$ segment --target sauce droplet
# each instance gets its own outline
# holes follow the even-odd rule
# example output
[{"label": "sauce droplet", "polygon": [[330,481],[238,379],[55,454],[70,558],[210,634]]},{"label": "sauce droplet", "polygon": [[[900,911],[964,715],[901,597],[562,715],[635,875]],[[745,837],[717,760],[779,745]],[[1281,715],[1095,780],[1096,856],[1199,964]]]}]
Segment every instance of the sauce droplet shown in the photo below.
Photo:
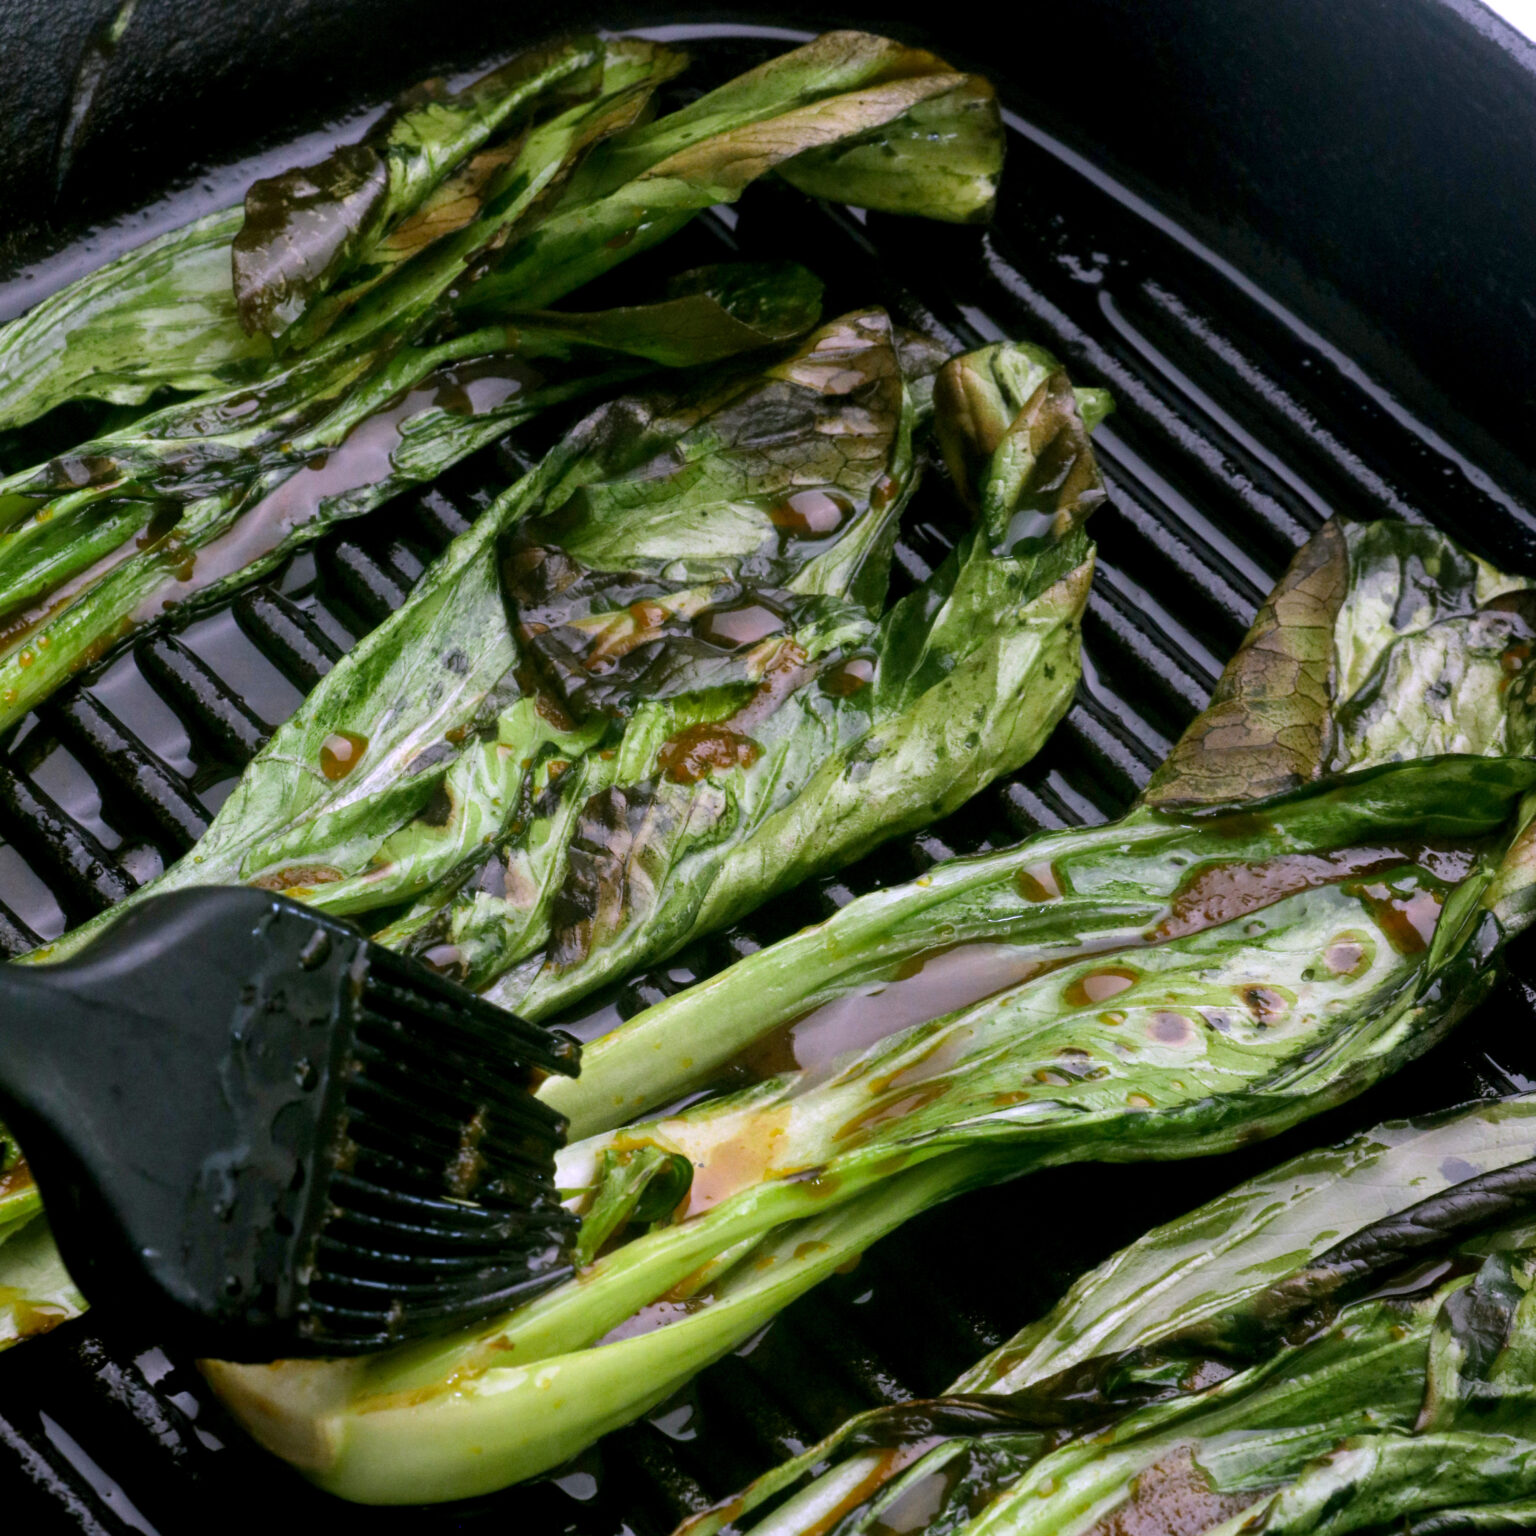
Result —
[{"label": "sauce droplet", "polygon": [[774,504],[768,513],[775,526],[802,537],[822,538],[836,531],[853,510],[852,503],[847,498],[816,489],[810,489],[794,493]]},{"label": "sauce droplet", "polygon": [[332,733],[325,738],[320,751],[320,764],[322,772],[327,780],[337,782],[348,776],[360,762],[367,748],[367,738],[355,733],[342,731]]},{"label": "sauce droplet", "polygon": [[854,656],[845,660],[822,675],[821,686],[824,692],[835,697],[848,697],[860,691],[872,681],[875,673],[875,665],[872,657]]},{"label": "sauce droplet", "polygon": [[181,503],[167,501],[159,504],[154,511],[148,523],[135,540],[137,548],[142,551],[149,550],[165,540],[179,523],[185,509]]},{"label": "sauce droplet", "polygon": [[727,649],[735,649],[752,645],[787,628],[787,621],[779,611],[759,601],[744,600],[732,605],[706,610],[693,624],[694,633],[705,642]]},{"label": "sauce droplet", "polygon": [[1102,1002],[1132,987],[1139,978],[1138,973],[1128,967],[1112,966],[1088,972],[1068,985],[1063,994],[1065,1003],[1071,1007],[1082,1007]]},{"label": "sauce droplet", "polygon": [[1277,1022],[1285,1017],[1291,1006],[1290,1000],[1282,993],[1275,989],[1258,985],[1250,985],[1240,989],[1239,994],[1245,1005],[1259,1023],[1265,1025]]},{"label": "sauce droplet", "polygon": [[948,1085],[945,1079],[937,1079],[909,1092],[897,1091],[897,1095],[888,1094],[878,1097],[870,1106],[853,1117],[834,1133],[834,1140],[841,1142],[854,1138],[862,1139],[869,1133],[874,1133],[884,1126],[914,1114],[943,1096]]},{"label": "sauce droplet", "polygon": [[1153,1014],[1149,1026],[1148,1033],[1150,1038],[1161,1043],[1178,1045],[1189,1043],[1194,1033],[1190,1020],[1180,1013],[1169,1011],[1160,1011]]},{"label": "sauce droplet", "polygon": [[680,1216],[690,1218],[709,1210],[740,1190],[778,1176],[773,1160],[785,1133],[785,1114],[769,1110],[761,1119],[751,1123],[735,1136],[715,1144],[696,1159],[691,1183]]},{"label": "sauce droplet", "polygon": [[721,725],[700,723],[689,727],[664,743],[657,756],[657,771],[673,782],[680,784],[695,784],[716,770],[751,766],[761,753],[758,745],[748,737]]},{"label": "sauce droplet", "polygon": [[1035,903],[1059,899],[1062,894],[1059,876],[1054,864],[1047,860],[1022,867],[1017,876],[1019,888],[1025,899]]},{"label": "sauce droplet", "polygon": [[1346,931],[1335,936],[1324,951],[1324,964],[1331,975],[1354,978],[1360,975],[1369,967],[1371,959],[1371,947],[1366,935],[1356,931]]},{"label": "sauce droplet", "polygon": [[[1454,884],[1469,872],[1476,854],[1464,849],[1443,850],[1425,846],[1385,845],[1341,849],[1320,853],[1284,855],[1269,860],[1202,865],[1187,875],[1174,895],[1166,918],[1146,936],[1153,943],[1177,938],[1246,916],[1301,892],[1385,872],[1400,866],[1418,864],[1436,877]],[[1348,894],[1358,894],[1357,887],[1345,885]]]},{"label": "sauce droplet", "polygon": [[1345,889],[1363,900],[1376,924],[1399,954],[1409,956],[1420,953],[1428,947],[1440,914],[1441,898],[1435,891],[1421,887],[1405,891],[1380,883]]},{"label": "sauce droplet", "polygon": [[280,892],[306,889],[319,885],[337,882],[345,878],[342,871],[332,866],[318,865],[296,865],[269,872],[251,881],[255,888]]}]

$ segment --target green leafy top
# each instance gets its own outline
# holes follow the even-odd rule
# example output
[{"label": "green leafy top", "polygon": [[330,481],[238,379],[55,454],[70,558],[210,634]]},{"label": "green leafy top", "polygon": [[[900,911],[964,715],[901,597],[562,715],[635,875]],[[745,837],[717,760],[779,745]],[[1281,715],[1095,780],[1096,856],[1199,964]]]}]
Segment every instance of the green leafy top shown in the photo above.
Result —
[{"label": "green leafy top", "polygon": [[[1018,430],[994,450],[1011,487],[930,579],[877,619],[856,591],[885,568],[892,528],[916,478],[913,428],[932,396],[933,353],[869,310],[830,323],[789,356],[751,373],[731,367],[681,396],[636,396],[601,409],[456,543],[396,615],[338,665],[247,773],[203,844],[162,885],[245,875],[318,901],[381,903],[418,881],[428,887],[415,910],[377,936],[399,946],[452,943],[433,963],[481,966],[540,1013],[601,977],[663,952],[808,871],[945,809],[1036,749],[1071,696],[1092,556],[1080,522],[1101,494],[1076,397],[1050,360],[1037,355]],[[666,1217],[696,1182],[693,1165],[666,1150],[618,1145],[592,1153],[605,1171],[585,1228],[587,1245]],[[284,1452],[321,1469],[354,1384],[392,1396],[394,1372],[435,1392],[436,1366],[393,1357],[377,1385],[323,1367],[304,1413],[295,1416],[286,1368],[261,1374],[261,1390],[283,1400],[262,1414]],[[569,668],[548,682],[524,670],[530,550],[555,578],[541,600],[563,600],[583,582],[602,640],[576,645],[583,614],[573,615]],[[682,598],[698,592],[700,575],[782,605],[786,625],[758,638],[725,627],[743,613],[738,600],[685,627]],[[433,1436],[419,1442],[412,1497],[447,1495],[461,1484]],[[579,698],[595,661],[625,657],[655,647],[626,690]],[[543,1439],[516,1428],[525,1466],[550,1465],[576,1446],[568,1420],[555,1415]],[[633,1309],[631,1296],[607,1287],[568,1337],[580,1348]],[[887,1222],[953,1186],[949,1166],[879,1205]],[[603,606],[601,579],[652,583],[655,597]],[[672,507],[681,500],[716,538],[680,545]],[[678,1230],[695,1270],[716,1229]],[[632,1412],[601,1389],[568,1398],[598,1412]],[[347,771],[327,773],[328,742],[346,730]],[[693,1353],[631,1382],[659,1382],[697,1365]],[[513,1474],[498,1450],[480,1465],[498,1483]],[[715,1310],[709,1327],[722,1339],[731,1314]],[[238,1370],[223,1389],[243,1394],[250,1384]],[[650,697],[665,676],[681,691]],[[85,932],[34,958],[65,953]]]},{"label": "green leafy top", "polygon": [[[313,348],[345,318],[345,347],[381,324],[398,331],[423,301],[496,310],[539,308],[664,237],[709,203],[732,200],[753,179],[774,167],[813,195],[943,219],[984,218],[995,196],[1004,145],[1000,118],[986,82],[955,72],[935,56],[868,34],[842,31],[817,39],[650,123],[643,121],[651,93],[688,64],[679,51],[637,39],[580,37],[526,51],[455,94],[431,80],[404,96],[357,143],[341,147],[323,162],[254,183],[242,208],[226,210],[157,239],[58,293],[0,331],[7,390],[0,402],[0,428],[32,420],[65,399],[81,396],[138,405],[161,387],[204,390],[281,372],[272,337],[288,355]],[[555,227],[530,245],[541,223]]]},{"label": "green leafy top", "polygon": [[[0,729],[143,624],[249,581],[340,517],[357,516],[554,402],[634,378],[641,361],[684,367],[764,341],[751,319],[723,326],[698,296],[674,313],[551,317],[547,307],[773,170],[810,179],[813,192],[940,218],[970,217],[989,205],[1001,161],[1002,129],[988,88],[929,56],[865,34],[838,33],[794,51],[672,115],[652,117],[655,95],[687,62],[679,52],[642,40],[581,38],[528,51],[453,96],[429,81],[327,161],[255,184],[240,223],[223,214],[171,234],[56,295],[0,332],[0,427],[27,422],[74,395],[149,406],[159,390],[197,391],[0,480]],[[781,271],[762,291],[772,310],[803,309],[804,287]],[[527,359],[576,355],[580,370],[529,371]],[[467,390],[443,369],[492,381]]]},{"label": "green leafy top", "polygon": [[1532,689],[1524,671],[1536,602],[1531,581],[1502,574],[1431,529],[1387,522],[1367,526],[1332,522],[1299,552],[1217,686],[1210,703],[1148,785],[1142,803],[1164,809],[1190,809],[1282,794],[1342,771],[1449,753],[1530,755],[1536,731]]},{"label": "green leafy top", "polygon": [[[401,609],[330,674],[252,765],[200,846],[154,887],[250,880],[345,913],[416,901],[379,936],[536,1013],[759,902],[774,889],[957,803],[988,777],[1033,752],[1069,695],[1089,565],[1080,523],[1101,493],[1072,389],[1041,354],[1007,472],[1016,488],[932,579],[881,617],[896,523],[918,477],[913,435],[930,393],[934,349],[897,334],[881,311],[860,311],[825,326],[794,351],[764,366],[727,368],[682,393],[627,396],[597,410],[450,550]],[[359,745],[343,775],[326,771],[338,732]],[[89,929],[39,955],[66,953]]]},{"label": "green leafy top", "polygon": [[[505,134],[531,116],[595,97],[603,76],[603,45],[595,38],[582,38],[524,53],[451,96],[437,79],[424,82],[395,104],[358,143],[337,148],[325,161],[255,182],[246,193],[243,223],[231,246],[234,287],[242,324],[248,332],[264,332],[281,342],[345,273],[352,277],[344,303],[349,305],[383,278],[398,261],[453,231],[475,207],[474,194],[513,158],[517,145],[510,142],[478,161],[472,157],[494,136]],[[309,323],[303,340],[312,342],[344,306],[332,303],[322,324]],[[684,66],[681,56],[671,55],[673,73]],[[445,180],[458,171],[458,182],[445,188]]]}]

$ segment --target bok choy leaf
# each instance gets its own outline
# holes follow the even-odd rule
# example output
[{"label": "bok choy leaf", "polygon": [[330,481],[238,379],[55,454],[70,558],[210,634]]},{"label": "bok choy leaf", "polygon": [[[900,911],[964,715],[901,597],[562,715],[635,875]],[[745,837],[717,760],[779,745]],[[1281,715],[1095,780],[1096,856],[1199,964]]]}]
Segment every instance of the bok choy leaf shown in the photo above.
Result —
[{"label": "bok choy leaf", "polygon": [[[1078,625],[1093,561],[1081,523],[1103,496],[1082,413],[1099,418],[1106,398],[1076,393],[1046,353],[1009,348],[1018,400],[973,531],[929,582],[882,614],[897,522],[918,477],[914,433],[928,413],[938,352],[871,309],[832,322],[766,369],[726,371],[685,395],[625,397],[595,412],[445,553],[405,605],[330,673],[253,763],[198,847],[150,889],[251,882],[344,914],[412,904],[377,935],[533,1017],[752,908],[769,894],[953,808],[983,783],[1031,757],[1068,703],[1078,670]],[[997,348],[944,366],[941,382],[995,360]],[[37,955],[60,956],[94,931],[87,927]]]},{"label": "bok choy leaf", "polygon": [[[314,427],[278,444],[269,441],[271,424],[204,431],[224,407],[170,407],[47,474],[82,481],[0,535],[0,574],[12,607],[0,621],[0,728],[128,634],[188,601],[208,601],[257,577],[341,519],[361,515],[403,490],[426,481],[548,407],[631,380],[654,364],[703,363],[798,336],[819,317],[820,284],[806,271],[788,264],[774,267],[728,266],[687,274],[661,302],[584,315],[531,312],[516,326],[489,327],[430,347],[405,349]],[[186,479],[189,457],[208,459],[207,480]]]},{"label": "bok choy leaf", "polygon": [[[914,883],[857,899],[830,918],[647,1010],[589,1049],[581,1079],[541,1089],[584,1137],[561,1155],[560,1181],[607,1241],[577,1278],[482,1330],[340,1370],[214,1368],[221,1392],[255,1433],[333,1491],[372,1502],[460,1497],[538,1473],[654,1404],[884,1232],[961,1190],[1067,1160],[1168,1158],[1218,1152],[1288,1126],[1356,1094],[1437,1040],[1491,986],[1499,946],[1528,922],[1531,872],[1533,584],[1498,572],[1427,528],[1330,522],[1297,556],[1217,690],[1136,809],[1113,825],[1040,835],[1014,849],[938,867]],[[1384,1322],[1381,1358],[1400,1379],[1412,1353]],[[637,1121],[649,1109],[703,1093],[689,1108]],[[1006,441],[990,460],[995,475],[1011,462]],[[680,1190],[666,1216],[654,1190]]]},{"label": "bok choy leaf", "polygon": [[[943,1397],[860,1414],[819,1444],[680,1528],[679,1536],[711,1536],[724,1529],[773,1536],[889,1531],[1095,1533],[1175,1528],[1182,1532],[1372,1530],[1409,1516],[1408,1530],[1518,1528],[1536,1505],[1536,1427],[1529,1362],[1534,1318],[1526,1296],[1536,1213],[1536,1100],[1527,1095],[1413,1121],[1382,1124],[1340,1146],[1306,1154],[1139,1239],[1077,1282],[1055,1308],[964,1373]],[[830,1461],[826,1471],[763,1519],[744,1517]]]},{"label": "bok choy leaf", "polygon": [[255,184],[244,208],[161,238],[0,328],[0,426],[23,424],[70,397],[154,406],[160,390],[198,391],[0,480],[0,730],[72,674],[164,611],[252,580],[298,544],[424,480],[544,407],[633,377],[645,364],[688,366],[800,334],[817,319],[816,283],[798,269],[681,292],[667,305],[584,316],[547,313],[547,307],[772,171],[821,194],[943,219],[981,218],[992,204],[1001,157],[1001,128],[989,87],[928,55],[863,33],[832,33],[678,110],[650,120],[655,92],[687,64],[679,53],[641,40],[583,38],[530,51],[452,96],[430,81],[327,161]]},{"label": "bok choy leaf", "polygon": [[45,1331],[83,1312],[85,1303],[62,1265],[43,1216],[36,1186],[15,1142],[0,1128],[0,1349]]}]

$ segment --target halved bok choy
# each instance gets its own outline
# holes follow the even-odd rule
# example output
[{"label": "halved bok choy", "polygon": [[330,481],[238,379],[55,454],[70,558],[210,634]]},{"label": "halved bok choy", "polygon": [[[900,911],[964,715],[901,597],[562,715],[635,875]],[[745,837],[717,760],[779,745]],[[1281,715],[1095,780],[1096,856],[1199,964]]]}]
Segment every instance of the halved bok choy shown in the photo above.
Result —
[{"label": "halved bok choy", "polygon": [[853,901],[830,918],[645,1011],[590,1048],[581,1079],[542,1089],[580,1137],[561,1157],[561,1180],[583,1217],[581,1274],[502,1320],[454,1339],[347,1366],[209,1367],[221,1393],[256,1436],[338,1494],[372,1503],[462,1497],[541,1473],[654,1404],[909,1216],[967,1189],[1066,1161],[1172,1158],[1215,1153],[1280,1130],[1355,1095],[1440,1038],[1492,985],[1501,944],[1529,923],[1536,891],[1531,581],[1502,574],[1426,527],[1333,521],[1298,553],[1215,692],[1132,812],[1111,825],[1049,833]]},{"label": "halved bok choy", "polygon": [[527,51],[455,94],[431,80],[402,99],[358,142],[250,187],[243,205],[163,236],[58,293],[0,331],[0,428],[22,426],[71,398],[114,402],[124,417],[39,463],[27,460],[25,433],[0,446],[15,469],[0,479],[0,730],[142,626],[248,583],[330,526],[434,475],[542,409],[656,369],[705,363],[801,334],[818,318],[819,283],[793,264],[719,281],[705,275],[660,298],[583,315],[549,307],[770,173],[816,196],[943,220],[983,219],[992,207],[1002,155],[1002,129],[990,86],[930,55],[869,34],[840,31],[779,56],[674,111],[656,115],[656,94],[689,63],[683,53],[643,39],[584,36]]},{"label": "halved bok choy", "polygon": [[1054,1308],[965,1372],[943,1397],[860,1414],[822,1442],[680,1528],[678,1536],[750,1531],[756,1536],[869,1536],[894,1530],[964,1536],[1106,1536],[1158,1530],[1205,1536],[1262,1531],[1277,1536],[1387,1529],[1412,1532],[1527,1530],[1536,1513],[1536,1097],[1524,1095],[1415,1120],[1383,1123],[1341,1145],[1306,1154],[1147,1234],[1080,1279]]}]

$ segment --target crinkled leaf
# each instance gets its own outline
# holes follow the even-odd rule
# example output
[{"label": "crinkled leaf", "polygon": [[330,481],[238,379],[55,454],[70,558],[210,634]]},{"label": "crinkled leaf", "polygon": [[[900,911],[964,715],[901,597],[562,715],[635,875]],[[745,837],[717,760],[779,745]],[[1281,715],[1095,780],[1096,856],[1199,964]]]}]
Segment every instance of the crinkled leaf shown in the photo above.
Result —
[{"label": "crinkled leaf", "polygon": [[[983,486],[993,486],[993,495],[1005,494],[1011,478],[1007,461],[994,465],[994,457],[1011,434],[1025,439],[1021,446],[1028,452],[1028,436],[1039,428],[1019,420],[1044,383],[1062,370],[1048,350],[1034,345],[998,343],[951,360],[935,377],[938,442],[958,491],[969,504],[980,509]],[[1114,407],[1106,391],[1078,389],[1075,393],[1078,413],[1086,430],[1092,431]]]},{"label": "crinkled leaf", "polygon": [[240,218],[233,210],[210,215],[151,241],[42,301],[21,317],[0,327],[0,375],[6,383],[0,398],[0,429],[25,425],[68,399],[85,398],[139,406],[160,389],[199,390],[215,388],[258,373],[272,355],[266,337],[248,337],[240,326],[229,278],[229,245]]},{"label": "crinkled leaf", "polygon": [[[891,327],[872,311],[827,325],[794,354],[756,374],[728,374],[679,399],[637,397],[601,409],[458,543],[407,604],[334,671],[253,765],[198,850],[165,881],[252,880],[337,910],[356,912],[418,894],[418,906],[381,936],[475,981],[544,1011],[640,956],[664,953],[814,869],[957,803],[998,770],[1033,753],[1069,695],[1089,564],[1080,532],[1015,557],[973,537],[921,591],[877,623],[853,597],[879,601],[896,518],[913,481],[912,419]],[[368,742],[360,766],[333,783],[318,770],[327,737],[340,728]],[[504,612],[491,549],[501,541]]]},{"label": "crinkled leaf", "polygon": [[1241,647],[1224,671],[1208,705],[1153,776],[1141,799],[1150,807],[1169,808],[1230,803],[1287,792],[1319,778],[1329,760],[1335,625],[1348,591],[1348,562],[1342,525],[1332,521],[1298,552],[1278,587],[1262,607]]},{"label": "crinkled leaf", "polygon": [[820,284],[804,269],[783,262],[766,267],[731,264],[695,274],[668,300],[586,315],[542,313],[432,348],[401,350],[382,373],[347,396],[318,424],[286,441],[265,441],[243,428],[190,439],[209,466],[192,504],[184,509],[171,496],[185,489],[185,410],[176,407],[92,447],[89,462],[109,486],[136,489],[104,500],[91,486],[57,496],[0,537],[0,589],[9,623],[0,628],[0,724],[14,720],[107,643],[172,606],[209,599],[258,575],[341,519],[361,515],[402,490],[427,480],[544,408],[631,378],[646,365],[696,365],[788,340],[818,319]]},{"label": "crinkled leaf", "polygon": [[810,195],[883,211],[935,217],[954,222],[982,222],[992,214],[1001,168],[1003,137],[998,106],[990,83],[978,76],[959,76],[947,89],[920,99],[898,119],[831,146],[807,150],[780,168],[781,178]]},{"label": "crinkled leaf", "polygon": [[[904,114],[947,93],[980,102],[985,90],[931,57],[864,34],[846,33],[800,48],[666,117],[648,122],[652,94],[686,62],[664,46],[635,39],[578,40],[523,54],[455,97],[425,90],[326,162],[258,185],[234,253],[238,287],[255,339],[241,335],[215,259],[233,230],[227,215],[153,246],[73,288],[0,333],[25,383],[11,416],[22,421],[73,393],[144,402],[162,384],[207,391],[0,483],[0,529],[21,532],[0,555],[0,634],[12,656],[0,660],[0,718],[15,718],[76,670],[178,602],[248,582],[333,515],[355,515],[467,453],[564,389],[487,413],[475,399],[497,386],[452,391],[475,406],[469,426],[419,411],[393,447],[387,417],[430,371],[505,346],[520,356],[591,357],[610,349],[671,367],[727,355],[753,340],[692,294],[670,311],[556,319],[543,308],[679,228],[701,210],[810,148],[852,141],[872,154],[885,127],[932,173],[912,211],[955,217],[986,191],[986,116],[966,107],[963,130]],[[275,492],[312,462],[337,452],[354,430],[373,440],[370,457],[403,473],[350,480],[319,509],[307,490]],[[71,322],[78,313],[103,340],[88,346]],[[195,561],[202,572],[189,587],[179,575]],[[266,332],[280,336],[283,356],[274,358]],[[973,191],[958,194],[944,166]],[[732,308],[751,332],[766,328]]]},{"label": "crinkled leaf", "polygon": [[1351,599],[1340,615],[1335,645],[1337,677],[1332,767],[1398,760],[1406,756],[1484,750],[1479,744],[1497,740],[1510,755],[1529,754],[1536,745],[1533,678],[1527,671],[1536,616],[1536,593],[1526,579],[1507,576],[1426,528],[1384,523],[1359,526],[1350,535]]},{"label": "crinkled leaf", "polygon": [[1531,753],[1536,738],[1530,659],[1536,612],[1531,582],[1495,571],[1433,530],[1385,520],[1377,524],[1329,523],[1298,555],[1223,675],[1208,706],[1146,788],[1142,803],[1163,808],[1195,808],[1289,792],[1323,775],[1441,753]]},{"label": "crinkled leaf", "polygon": [[[955,72],[936,56],[865,33],[836,31],[766,63],[677,111],[619,136],[576,177],[552,215],[484,278],[474,303],[549,304],[602,270],[657,243],[708,206],[734,201],[753,180],[776,169],[790,176],[802,164],[812,195],[865,199],[867,207],[884,207],[889,196],[897,210],[946,220],[983,217],[994,199],[1004,140],[985,83]],[[907,173],[896,182],[883,179],[870,168],[888,150],[901,157]],[[830,163],[812,154],[857,147],[845,182]],[[934,119],[915,123],[912,115],[926,107]]]},{"label": "crinkled leaf", "polygon": [[[359,143],[338,147],[325,161],[255,182],[246,193],[243,222],[231,245],[234,289],[244,329],[281,339],[344,271],[360,263],[455,170],[496,134],[556,93],[569,99],[595,94],[601,79],[602,50],[596,39],[582,39],[524,53],[457,93],[448,96],[440,81],[427,81],[394,106]],[[440,218],[431,228],[434,238],[448,232]],[[386,273],[369,273],[365,290]]]}]

